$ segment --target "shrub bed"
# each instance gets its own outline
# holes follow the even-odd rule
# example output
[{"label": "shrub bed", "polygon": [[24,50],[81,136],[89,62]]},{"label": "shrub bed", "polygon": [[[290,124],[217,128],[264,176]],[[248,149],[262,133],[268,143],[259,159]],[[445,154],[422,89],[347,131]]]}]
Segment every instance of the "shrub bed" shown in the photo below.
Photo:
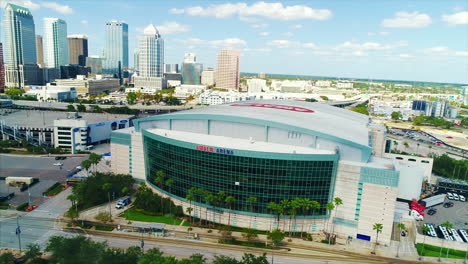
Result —
[{"label": "shrub bed", "polygon": [[24,202],[26,203],[23,203],[17,206],[16,209],[16,210],[21,211],[25,211],[28,207],[29,203],[28,205],[28,202]]},{"label": "shrub bed", "polygon": [[114,227],[108,226],[96,225],[95,228],[96,230],[103,231],[111,231],[115,228]]}]

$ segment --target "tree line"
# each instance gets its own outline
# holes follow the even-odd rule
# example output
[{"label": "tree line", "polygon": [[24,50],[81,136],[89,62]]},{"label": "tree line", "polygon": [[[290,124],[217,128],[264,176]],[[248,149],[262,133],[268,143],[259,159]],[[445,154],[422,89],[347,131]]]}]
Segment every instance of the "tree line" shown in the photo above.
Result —
[{"label": "tree line", "polygon": [[54,236],[48,239],[44,252],[38,244],[29,244],[22,258],[16,259],[12,253],[8,252],[0,255],[0,263],[5,264],[14,264],[19,262],[33,264],[79,264],[83,263],[92,264],[204,264],[208,263],[217,264],[269,264],[266,254],[258,256],[251,254],[244,254],[240,260],[230,257],[222,255],[217,256],[210,262],[201,254],[193,254],[187,258],[183,259],[178,259],[173,256],[164,256],[162,251],[157,248],[148,249],[145,253],[144,247],[132,246],[126,249],[112,248],[108,246],[106,242],[96,242],[83,236],[68,237]]}]

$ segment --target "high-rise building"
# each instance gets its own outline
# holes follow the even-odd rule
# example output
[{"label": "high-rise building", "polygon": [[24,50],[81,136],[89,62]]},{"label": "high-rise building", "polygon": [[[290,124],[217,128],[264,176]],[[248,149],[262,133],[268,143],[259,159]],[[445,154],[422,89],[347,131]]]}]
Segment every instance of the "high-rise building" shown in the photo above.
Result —
[{"label": "high-rise building", "polygon": [[164,73],[177,73],[179,72],[179,68],[178,66],[180,65],[176,64],[164,64]]},{"label": "high-rise building", "polygon": [[101,75],[103,72],[103,58],[98,56],[90,56],[86,58],[86,68],[87,66],[90,70],[90,75],[92,76]]},{"label": "high-rise building", "polygon": [[39,84],[43,83],[42,73],[37,64],[35,26],[32,14],[29,9],[9,3],[5,6],[4,15],[5,49],[6,64],[5,71],[7,87],[24,87],[24,85]]},{"label": "high-rise building", "polygon": [[217,57],[216,83],[216,87],[221,89],[234,90],[239,90],[240,72],[240,50],[224,49],[220,53]]},{"label": "high-rise building", "polygon": [[201,84],[204,85],[211,86],[215,84],[215,73],[213,69],[214,68],[204,68],[202,73],[201,76]]},{"label": "high-rise building", "polygon": [[161,90],[163,85],[162,78],[163,80],[164,51],[164,42],[155,26],[151,24],[144,29],[143,35],[140,36],[139,41],[139,64],[138,66],[140,75],[135,77],[134,82],[134,86],[138,88],[143,87],[148,91],[155,90],[153,91]]},{"label": "high-rise building", "polygon": [[36,49],[37,59],[37,63],[41,68],[45,67],[44,60],[44,56],[43,41],[43,37],[40,35],[36,35]]},{"label": "high-rise building", "polygon": [[3,92],[5,87],[5,72],[4,68],[3,51],[3,45],[0,41],[0,92]]},{"label": "high-rise building", "polygon": [[187,63],[183,62],[181,68],[182,78],[182,82],[183,84],[194,85],[199,85],[201,82],[201,76],[203,69],[203,64],[199,63]]},{"label": "high-rise building", "polygon": [[61,19],[55,18],[44,18],[44,47],[45,61],[46,67],[51,68],[59,68],[62,66],[69,64],[68,50],[67,31],[67,25],[65,21]]},{"label": "high-rise building", "polygon": [[106,41],[104,53],[105,60],[103,65],[104,69],[104,74],[112,75],[119,78],[123,78],[123,71],[126,71],[128,68],[128,24],[118,21],[111,21],[106,23]]},{"label": "high-rise building", "polygon": [[86,64],[86,57],[88,57],[88,38],[86,35],[80,34],[76,34],[78,35],[68,35],[68,48],[69,64],[85,66]]},{"label": "high-rise building", "polygon": [[267,90],[266,81],[267,80],[261,79],[248,79],[247,82],[248,92],[251,93],[261,93],[263,89],[264,92],[265,91]]},{"label": "high-rise building", "polygon": [[137,71],[138,71],[139,57],[139,50],[137,47],[134,51],[134,70]]},{"label": "high-rise building", "polygon": [[195,63],[196,61],[196,55],[193,53],[185,53],[184,59],[184,63]]}]

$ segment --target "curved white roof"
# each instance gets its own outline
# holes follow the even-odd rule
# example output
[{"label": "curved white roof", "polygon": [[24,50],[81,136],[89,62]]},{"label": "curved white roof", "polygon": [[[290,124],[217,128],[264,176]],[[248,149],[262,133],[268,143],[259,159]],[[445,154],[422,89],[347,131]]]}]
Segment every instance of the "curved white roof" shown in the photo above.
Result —
[{"label": "curved white roof", "polygon": [[252,101],[247,101],[231,103],[177,112],[171,114],[165,115],[169,120],[170,116],[179,115],[220,115],[246,118],[259,119],[267,121],[281,123],[314,131],[350,141],[365,146],[369,146],[368,127],[369,121],[369,117],[355,112],[332,106],[320,103],[313,103],[301,101],[277,100],[254,100]]},{"label": "curved white roof", "polygon": [[158,35],[159,33],[156,27],[152,24],[149,25],[145,28],[143,32],[145,36],[146,35]]}]

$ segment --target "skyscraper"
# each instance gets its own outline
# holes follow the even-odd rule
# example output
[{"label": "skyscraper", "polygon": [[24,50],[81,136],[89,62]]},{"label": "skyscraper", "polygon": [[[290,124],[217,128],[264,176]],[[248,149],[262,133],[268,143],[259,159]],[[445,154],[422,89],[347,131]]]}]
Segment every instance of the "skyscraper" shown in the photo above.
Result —
[{"label": "skyscraper", "polygon": [[184,62],[181,67],[182,79],[182,83],[184,84],[195,85],[199,85],[201,82],[201,76],[203,69],[203,64],[199,63],[188,63]]},{"label": "skyscraper", "polygon": [[160,90],[162,89],[163,68],[164,62],[164,42],[155,26],[151,24],[145,28],[143,34],[139,39],[139,62],[138,66],[140,74],[134,78],[135,87],[141,87],[146,88],[149,92]]},{"label": "skyscraper", "polygon": [[68,50],[67,31],[67,25],[65,21],[61,19],[55,18],[44,18],[44,54],[46,67],[51,68],[59,68],[62,66],[69,64]]},{"label": "skyscraper", "polygon": [[44,62],[44,58],[43,41],[43,37],[40,35],[36,35],[36,49],[37,59],[37,63],[40,67],[44,67],[45,66]]},{"label": "skyscraper", "polygon": [[128,25],[125,23],[117,21],[111,21],[106,23],[106,41],[104,53],[105,60],[104,63],[104,74],[112,75],[119,78],[123,78],[123,71],[126,71],[128,67]]},{"label": "skyscraper", "polygon": [[185,53],[184,59],[184,63],[195,63],[196,61],[196,55],[193,53]]},{"label": "skyscraper", "polygon": [[78,35],[68,35],[68,48],[69,60],[69,64],[85,66],[86,64],[86,57],[88,57],[88,37],[85,35],[80,34]]},{"label": "skyscraper", "polygon": [[101,75],[103,70],[103,58],[98,56],[90,56],[86,58],[86,67],[90,68],[90,75],[92,76]]},{"label": "skyscraper", "polygon": [[139,57],[139,51],[137,47],[134,51],[134,70],[137,71],[138,71]]},{"label": "skyscraper", "polygon": [[6,84],[7,87],[24,87],[24,85],[35,84],[42,84],[42,74],[37,64],[35,33],[35,26],[32,14],[29,9],[9,3],[5,6],[4,15],[5,49],[6,65],[5,66]]},{"label": "skyscraper", "polygon": [[3,51],[3,45],[0,41],[0,92],[3,92],[5,87],[5,72],[4,68]]},{"label": "skyscraper", "polygon": [[240,72],[240,50],[224,49],[220,53],[217,57],[216,83],[216,87],[221,89],[234,90],[239,90]]}]

